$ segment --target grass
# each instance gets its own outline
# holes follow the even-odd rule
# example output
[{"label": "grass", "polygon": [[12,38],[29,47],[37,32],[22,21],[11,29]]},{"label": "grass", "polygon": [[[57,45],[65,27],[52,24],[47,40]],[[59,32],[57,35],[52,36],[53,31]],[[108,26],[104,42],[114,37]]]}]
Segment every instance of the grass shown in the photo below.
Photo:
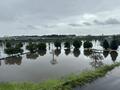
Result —
[{"label": "grass", "polygon": [[8,82],[10,83],[0,83],[0,90],[72,90],[72,88],[79,85],[80,86],[82,86],[95,80],[98,78],[105,76],[107,73],[108,72],[115,68],[116,67],[120,66],[120,63],[115,63],[111,65],[106,65],[102,67],[95,69],[97,70],[92,70],[83,72],[78,75],[71,75],[63,79],[53,80],[48,80],[42,83],[29,83],[31,82],[18,83],[12,82],[14,83]]}]

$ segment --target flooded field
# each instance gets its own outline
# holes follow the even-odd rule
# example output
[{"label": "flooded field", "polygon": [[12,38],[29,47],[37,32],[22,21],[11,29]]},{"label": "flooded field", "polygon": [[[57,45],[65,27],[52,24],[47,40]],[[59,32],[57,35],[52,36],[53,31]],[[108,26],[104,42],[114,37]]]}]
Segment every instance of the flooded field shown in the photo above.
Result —
[{"label": "flooded field", "polygon": [[[83,46],[80,49],[76,50],[72,47],[69,51],[69,49],[65,49],[63,45],[61,49],[56,49],[52,43],[48,44],[47,42],[47,50],[32,54],[30,53],[25,54],[19,57],[13,57],[4,59],[6,60],[1,60],[0,63],[0,82],[4,82],[15,81],[19,82],[20,81],[27,81],[36,82],[40,82],[44,80],[56,78],[59,78],[66,75],[74,73],[78,73],[83,71],[85,70],[94,69],[101,66],[105,64],[111,64],[115,62],[119,62],[120,54],[119,48],[115,53],[115,51],[110,53],[111,52],[92,52],[84,51]],[[98,41],[92,41],[93,45],[93,48],[96,49],[102,50],[104,49],[100,46],[100,42]],[[0,50],[0,58],[8,56],[4,53],[4,45],[1,45]],[[25,50],[25,44],[23,48],[24,48],[25,51],[23,52],[27,52],[29,51]],[[54,50],[54,54],[53,52]]]}]

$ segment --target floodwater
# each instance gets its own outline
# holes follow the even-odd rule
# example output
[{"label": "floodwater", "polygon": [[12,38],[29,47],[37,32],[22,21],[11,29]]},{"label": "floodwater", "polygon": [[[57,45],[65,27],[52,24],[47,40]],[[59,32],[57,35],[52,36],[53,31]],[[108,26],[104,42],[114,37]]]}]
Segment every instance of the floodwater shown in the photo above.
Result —
[{"label": "floodwater", "polygon": [[[22,55],[21,57],[7,58],[5,60],[1,60],[0,63],[0,82],[6,82],[15,81],[19,82],[23,81],[40,82],[49,79],[53,79],[58,78],[74,73],[79,73],[85,70],[94,69],[101,66],[105,64],[110,64],[115,62],[119,62],[120,55],[118,54],[120,53],[119,51],[110,53],[109,52],[99,53],[95,53],[86,51],[86,53],[83,48],[82,46],[79,50],[74,50],[74,48],[71,48],[71,50],[65,50],[62,44],[62,48],[57,50],[51,42],[49,46],[49,44],[47,44],[47,50],[45,51],[40,51],[39,53],[31,54],[30,53]],[[93,41],[94,46],[93,47],[93,48],[102,50],[102,48],[99,41]],[[0,49],[0,57],[4,57],[7,56],[4,52],[4,46],[1,46]],[[54,50],[54,53],[51,52]],[[26,46],[22,47],[25,48],[25,47]],[[26,49],[25,51],[27,51]]]}]

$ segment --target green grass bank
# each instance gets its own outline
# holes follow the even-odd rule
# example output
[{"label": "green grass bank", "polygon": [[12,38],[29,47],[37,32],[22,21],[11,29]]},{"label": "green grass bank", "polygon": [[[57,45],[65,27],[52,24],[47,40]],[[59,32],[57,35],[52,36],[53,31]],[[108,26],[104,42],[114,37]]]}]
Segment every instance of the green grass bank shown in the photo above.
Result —
[{"label": "green grass bank", "polygon": [[72,90],[72,88],[77,86],[79,86],[77,85],[82,86],[95,80],[98,78],[105,76],[107,73],[108,72],[115,68],[116,67],[120,66],[120,63],[115,63],[111,65],[105,65],[101,67],[94,70],[86,71],[76,75],[71,75],[61,79],[55,80],[49,80],[42,83],[31,83],[27,82],[21,83],[12,82],[6,83],[0,83],[0,90]]}]

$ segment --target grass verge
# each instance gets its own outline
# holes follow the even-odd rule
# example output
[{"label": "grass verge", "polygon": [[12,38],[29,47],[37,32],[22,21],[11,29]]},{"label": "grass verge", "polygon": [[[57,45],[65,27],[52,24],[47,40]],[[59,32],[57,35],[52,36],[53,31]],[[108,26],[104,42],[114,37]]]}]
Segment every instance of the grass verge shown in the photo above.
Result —
[{"label": "grass verge", "polygon": [[92,70],[83,72],[78,75],[71,75],[63,79],[53,80],[49,80],[45,82],[41,83],[31,83],[27,82],[21,83],[14,83],[16,82],[12,83],[11,82],[9,83],[0,83],[0,90],[70,90],[74,87],[80,85],[78,86],[82,86],[95,80],[98,78],[105,76],[107,73],[108,72],[115,68],[116,67],[120,66],[120,63],[115,63],[111,65],[106,65],[102,67],[95,69],[97,70]]}]

